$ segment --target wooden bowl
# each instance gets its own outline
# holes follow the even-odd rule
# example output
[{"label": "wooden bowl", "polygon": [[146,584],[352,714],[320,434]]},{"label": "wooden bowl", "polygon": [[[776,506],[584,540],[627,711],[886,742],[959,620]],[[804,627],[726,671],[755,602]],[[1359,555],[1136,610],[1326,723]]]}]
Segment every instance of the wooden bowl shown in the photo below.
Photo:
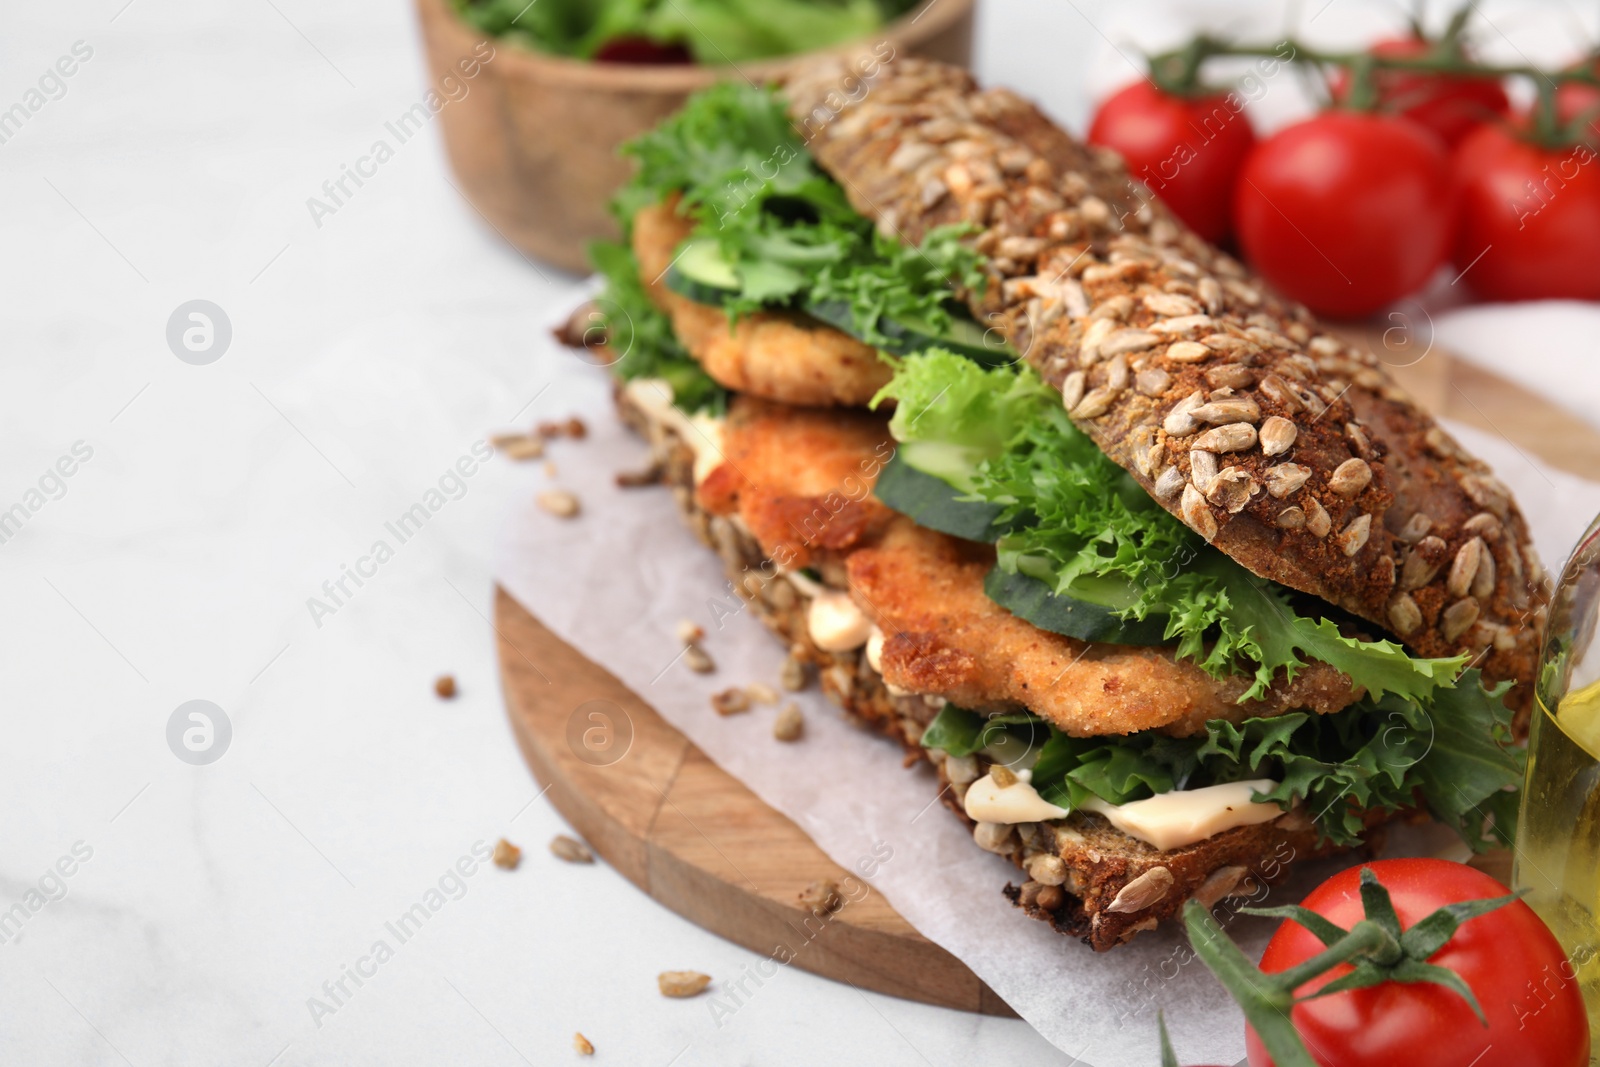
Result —
[{"label": "wooden bowl", "polygon": [[[523,252],[571,272],[588,272],[585,248],[591,240],[618,236],[606,203],[628,176],[631,164],[617,155],[618,146],[679,108],[687,95],[722,78],[743,76],[758,82],[775,76],[805,55],[721,67],[600,64],[538,54],[518,45],[489,39],[459,18],[450,0],[416,0],[446,151],[463,193],[493,229]],[[974,0],[931,0],[855,46],[889,41],[896,55],[912,54],[963,65],[970,61]]]}]

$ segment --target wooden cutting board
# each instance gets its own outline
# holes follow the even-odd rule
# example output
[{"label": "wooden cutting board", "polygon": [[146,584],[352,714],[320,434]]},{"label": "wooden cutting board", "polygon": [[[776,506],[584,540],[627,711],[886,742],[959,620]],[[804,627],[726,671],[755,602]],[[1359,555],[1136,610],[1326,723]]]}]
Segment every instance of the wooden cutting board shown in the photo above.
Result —
[{"label": "wooden cutting board", "polygon": [[[512,724],[525,758],[556,808],[604,859],[653,898],[699,925],[765,956],[785,945],[801,968],[860,987],[934,1004],[990,1014],[1012,1015],[1007,1005],[955,957],[920,935],[876,893],[846,906],[822,923],[801,907],[796,896],[814,879],[847,877],[801,830],[722,770],[611,674],[560,640],[501,589],[497,591],[495,613],[502,681]],[[1386,350],[1376,333],[1369,338],[1407,388],[1435,413],[1502,436],[1545,463],[1590,478],[1600,473],[1600,431],[1510,382],[1433,351],[1412,362],[1404,350]],[[1489,857],[1485,867],[1508,878],[1507,857]],[[880,743],[863,734],[861,744]]]}]

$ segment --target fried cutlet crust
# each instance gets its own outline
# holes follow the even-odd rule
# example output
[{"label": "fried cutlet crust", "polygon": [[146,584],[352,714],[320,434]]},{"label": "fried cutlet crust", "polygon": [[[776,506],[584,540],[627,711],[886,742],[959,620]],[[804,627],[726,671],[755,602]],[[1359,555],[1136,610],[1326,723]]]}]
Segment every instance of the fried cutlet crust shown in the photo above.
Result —
[{"label": "fried cutlet crust", "polygon": [[1301,709],[1325,714],[1343,709],[1362,695],[1343,674],[1322,663],[1308,664],[1291,683],[1280,676],[1263,699],[1237,702],[1253,680],[1239,675],[1216,679],[1188,660],[1175,660],[1167,649],[1079,641],[1039,629],[995,604],[984,592],[983,579],[993,563],[993,550],[929,531],[901,517],[874,543],[851,552],[846,563],[850,591],[887,635],[881,658],[882,671],[889,683],[917,692],[937,693],[972,710],[1024,706],[1073,736],[1097,736],[1155,730],[1179,736],[1203,733],[1209,719],[1241,720]]},{"label": "fried cutlet crust", "polygon": [[676,336],[713,379],[730,390],[802,405],[863,405],[891,378],[892,370],[872,348],[806,315],[766,310],[744,315],[732,327],[724,310],[692,301],[667,288],[664,277],[681,242],[692,232],[692,223],[676,212],[676,199],[640,210],[632,222],[632,246],[651,300],[670,316]]},{"label": "fried cutlet crust", "polygon": [[869,495],[878,472],[894,453],[885,418],[865,412],[799,408],[737,395],[731,402],[722,442],[724,461],[699,488],[699,503],[714,515],[738,515],[765,555],[787,570],[816,565],[833,574],[886,636],[880,666],[889,684],[914,692],[937,694],[967,708],[989,710],[1027,708],[1071,735],[1092,736],[1159,730],[1176,735],[1201,733],[1209,719],[1240,720],[1292,710],[1338,711],[1363,695],[1345,675],[1322,663],[1310,663],[1291,682],[1281,673],[1263,699],[1237,703],[1252,679],[1238,675],[1219,679],[1162,648],[1085,642],[1039,629],[995,604],[983,591],[984,578],[994,562],[994,549],[922,528]]}]

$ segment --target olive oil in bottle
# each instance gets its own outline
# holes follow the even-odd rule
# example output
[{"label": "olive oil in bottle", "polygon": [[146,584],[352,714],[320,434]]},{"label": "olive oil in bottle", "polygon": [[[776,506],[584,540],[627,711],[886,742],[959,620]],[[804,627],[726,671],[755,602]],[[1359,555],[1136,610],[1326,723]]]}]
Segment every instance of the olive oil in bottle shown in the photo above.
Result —
[{"label": "olive oil in bottle", "polygon": [[[1541,694],[1534,711],[1530,732],[1528,772],[1522,800],[1513,878],[1516,885],[1529,891],[1526,899],[1556,935],[1567,952],[1588,1009],[1592,1033],[1600,1034],[1600,681],[1565,694],[1552,714]],[[1521,1010],[1536,1014],[1542,1000],[1533,988]],[[1547,982],[1573,981],[1570,975],[1550,975]]]}]

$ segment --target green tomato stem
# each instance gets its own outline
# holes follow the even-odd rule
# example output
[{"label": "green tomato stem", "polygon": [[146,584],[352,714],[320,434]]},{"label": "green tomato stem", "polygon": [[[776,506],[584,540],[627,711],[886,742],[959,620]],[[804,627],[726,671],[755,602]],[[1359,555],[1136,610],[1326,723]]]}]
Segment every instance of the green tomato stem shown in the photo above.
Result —
[{"label": "green tomato stem", "polygon": [[1363,55],[1350,65],[1350,84],[1344,103],[1348,109],[1361,112],[1367,112],[1375,109],[1379,100],[1374,77],[1375,72],[1374,57],[1370,55]]},{"label": "green tomato stem", "polygon": [[1270,976],[1291,995],[1301,986],[1340,964],[1349,962],[1359,956],[1370,955],[1381,959],[1399,959],[1400,946],[1392,935],[1377,923],[1363,919],[1354,925],[1344,937],[1319,953],[1290,968]]},{"label": "green tomato stem", "polygon": [[1291,1015],[1294,1002],[1291,990],[1286,988],[1277,975],[1265,975],[1220,928],[1208,909],[1192,898],[1184,906],[1183,917],[1190,942],[1200,960],[1218,979],[1241,1008],[1248,1022],[1278,1067],[1317,1067],[1293,1026]]},{"label": "green tomato stem", "polygon": [[[1402,933],[1388,892],[1370,868],[1363,868],[1360,875],[1364,918],[1345,931],[1313,912],[1295,920],[1325,943],[1325,949],[1280,972],[1266,974],[1222,930],[1206,907],[1192,898],[1183,905],[1183,920],[1194,952],[1240,1006],[1248,1022],[1278,1067],[1316,1067],[1292,1022],[1293,1007],[1302,1001],[1391,982],[1433,982],[1460,994],[1485,1026],[1487,1021],[1472,989],[1455,971],[1426,963],[1465,922],[1516,901],[1520,894],[1446,905]],[[1345,964],[1354,968],[1303,999],[1295,995],[1303,985]],[[1247,913],[1263,915],[1303,912],[1301,908],[1247,909]]]},{"label": "green tomato stem", "polygon": [[1530,65],[1482,64],[1466,58],[1458,42],[1453,46],[1433,49],[1420,56],[1384,56],[1362,51],[1355,52],[1318,50],[1292,37],[1273,44],[1230,43],[1201,35],[1179,49],[1149,56],[1153,79],[1164,89],[1171,77],[1157,77],[1155,71],[1192,71],[1192,78],[1197,82],[1199,69],[1206,59],[1225,56],[1284,59],[1287,51],[1292,58],[1288,62],[1305,62],[1353,69],[1365,63],[1375,72],[1392,70],[1469,77],[1499,78],[1518,77],[1559,84],[1576,83],[1600,86],[1600,77],[1586,64],[1571,69],[1549,71]]}]

